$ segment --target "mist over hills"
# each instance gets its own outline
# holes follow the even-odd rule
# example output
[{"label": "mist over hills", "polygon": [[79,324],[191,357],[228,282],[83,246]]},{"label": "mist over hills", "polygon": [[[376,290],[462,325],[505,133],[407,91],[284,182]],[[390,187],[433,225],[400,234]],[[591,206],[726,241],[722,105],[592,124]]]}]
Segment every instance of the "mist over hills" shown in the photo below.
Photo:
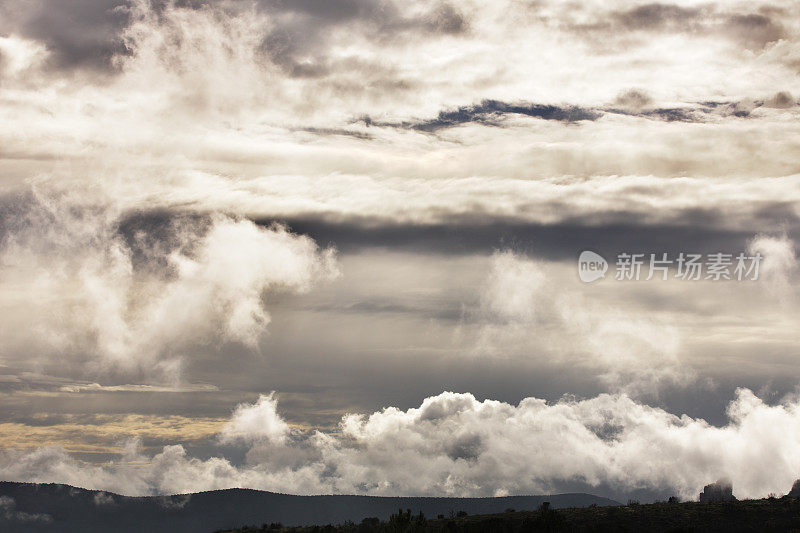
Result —
[{"label": "mist over hills", "polygon": [[575,493],[544,496],[516,496],[481,498],[395,497],[336,495],[298,496],[246,489],[231,489],[170,496],[129,497],[103,491],[87,490],[66,485],[0,482],[0,529],[12,531],[102,532],[201,532],[255,524],[279,522],[287,526],[300,525],[354,522],[373,516],[385,519],[399,508],[408,508],[432,517],[463,511],[472,514],[498,513],[510,508],[521,510],[535,510],[546,500],[555,508],[620,505],[613,500],[582,493]]}]

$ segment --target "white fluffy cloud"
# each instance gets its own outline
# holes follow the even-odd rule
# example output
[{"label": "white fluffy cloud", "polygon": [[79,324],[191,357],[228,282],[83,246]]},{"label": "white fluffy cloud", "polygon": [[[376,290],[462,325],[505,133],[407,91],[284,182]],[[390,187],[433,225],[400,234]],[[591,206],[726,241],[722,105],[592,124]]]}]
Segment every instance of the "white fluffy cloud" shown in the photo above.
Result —
[{"label": "white fluffy cloud", "polygon": [[494,253],[487,278],[481,290],[481,303],[478,311],[469,316],[476,323],[468,323],[461,327],[462,341],[475,343],[471,350],[476,356],[524,358],[534,359],[545,365],[556,364],[596,371],[611,389],[640,394],[656,394],[662,384],[686,383],[691,377],[691,371],[680,361],[681,332],[663,316],[649,317],[638,309],[628,309],[625,301],[599,291],[593,287],[576,282],[573,265],[549,264],[507,250]]},{"label": "white fluffy cloud", "polygon": [[236,466],[222,456],[202,460],[189,456],[181,445],[168,446],[155,456],[143,456],[134,441],[130,442],[120,460],[100,466],[81,463],[55,447],[26,452],[9,450],[0,453],[0,473],[4,479],[26,481],[53,481],[130,494],[166,494],[232,487],[247,487],[296,493],[363,493],[385,495],[496,495],[551,492],[564,482],[603,483],[622,491],[643,488],[673,491],[686,498],[694,498],[704,484],[727,475],[739,497],[760,497],[772,492],[785,493],[800,473],[800,452],[795,444],[800,436],[800,402],[796,396],[770,406],[746,389],[740,389],[727,410],[729,422],[720,428],[686,415],[676,416],[658,408],[640,404],[623,394],[606,394],[583,400],[566,398],[551,405],[537,398],[526,398],[516,406],[492,400],[478,401],[473,395],[447,392],[425,399],[419,407],[405,410],[391,407],[369,415],[345,415],[337,433],[288,431],[276,411],[273,396],[262,396],[255,404],[238,406],[223,434],[254,442],[247,464]]},{"label": "white fluffy cloud", "polygon": [[251,443],[264,440],[270,443],[283,443],[290,431],[289,427],[277,412],[277,401],[273,393],[268,395],[261,395],[255,404],[242,404],[236,407],[230,419],[223,428],[220,436],[223,443],[240,440]]},{"label": "white fluffy cloud", "polygon": [[748,250],[751,255],[760,254],[763,258],[759,268],[759,274],[768,285],[770,291],[785,301],[790,300],[793,294],[793,278],[797,270],[797,259],[793,241],[785,234],[779,236],[759,235],[749,243]]},{"label": "white fluffy cloud", "polygon": [[158,228],[143,226],[123,234],[124,215],[109,204],[78,204],[75,198],[52,197],[35,192],[27,196],[6,199],[0,285],[0,308],[5,316],[0,331],[4,340],[3,355],[8,360],[36,357],[52,362],[67,355],[85,362],[93,372],[136,372],[177,379],[181,360],[201,345],[215,350],[224,342],[235,342],[256,350],[258,337],[265,332],[270,320],[264,297],[274,291],[305,292],[317,281],[335,277],[338,273],[333,249],[320,250],[310,238],[292,233],[280,226],[265,228],[248,221],[214,214],[194,219],[168,218],[162,223],[164,235],[158,236]]}]

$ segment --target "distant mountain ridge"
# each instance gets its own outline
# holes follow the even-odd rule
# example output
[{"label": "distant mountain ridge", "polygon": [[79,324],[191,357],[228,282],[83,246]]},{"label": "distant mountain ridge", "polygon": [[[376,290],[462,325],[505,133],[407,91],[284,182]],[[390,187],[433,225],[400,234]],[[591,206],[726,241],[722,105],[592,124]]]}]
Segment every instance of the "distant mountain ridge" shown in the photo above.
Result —
[{"label": "distant mountain ridge", "polygon": [[364,518],[374,516],[384,519],[400,508],[434,517],[462,511],[472,514],[498,513],[510,508],[518,510],[536,510],[543,501],[549,501],[553,508],[621,505],[613,500],[582,493],[574,493],[545,496],[513,496],[484,498],[390,497],[343,495],[298,496],[247,489],[230,489],[170,496],[129,497],[107,492],[77,488],[70,485],[0,482],[0,530],[27,532],[140,532],[211,532],[216,530],[278,522],[287,526],[317,524],[342,523],[348,520],[359,522]]}]

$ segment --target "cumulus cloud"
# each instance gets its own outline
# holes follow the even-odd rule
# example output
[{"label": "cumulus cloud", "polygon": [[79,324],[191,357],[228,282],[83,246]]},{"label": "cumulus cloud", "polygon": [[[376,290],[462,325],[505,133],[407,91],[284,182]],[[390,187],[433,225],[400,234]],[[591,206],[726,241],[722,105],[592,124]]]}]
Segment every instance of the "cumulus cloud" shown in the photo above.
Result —
[{"label": "cumulus cloud", "polygon": [[648,317],[639,310],[626,310],[624,304],[613,302],[571,279],[565,281],[563,271],[509,250],[494,253],[488,276],[481,290],[480,308],[470,318],[475,322],[462,324],[463,341],[476,342],[471,351],[477,356],[531,358],[545,365],[555,364],[592,369],[612,388],[635,394],[656,394],[663,385],[686,384],[691,378],[691,372],[680,360],[681,331],[662,317]]},{"label": "cumulus cloud", "polygon": [[763,277],[770,291],[784,300],[791,298],[794,277],[797,269],[797,259],[794,242],[784,233],[778,236],[760,235],[749,242],[748,251],[751,255],[759,254],[763,258],[759,268],[759,276]]},{"label": "cumulus cloud", "polygon": [[10,320],[3,320],[4,356],[8,361],[30,357],[31,352],[42,354],[51,363],[67,354],[86,363],[90,372],[154,373],[177,380],[181,360],[201,345],[216,348],[229,341],[254,349],[271,320],[264,297],[274,291],[307,292],[315,282],[338,275],[333,249],[320,250],[312,240],[279,226],[260,227],[249,221],[214,214],[195,217],[168,217],[158,225],[125,226],[124,215],[109,204],[84,205],[74,197],[55,197],[35,191],[25,195],[5,197],[1,246],[2,294],[0,305]]},{"label": "cumulus cloud", "polygon": [[[182,446],[173,444],[154,456],[142,455],[135,440],[129,443],[119,461],[97,466],[80,463],[56,447],[25,452],[9,450],[0,453],[0,472],[5,479],[28,481],[54,481],[129,494],[167,494],[233,487],[244,487],[300,493],[360,493],[384,495],[498,495],[555,492],[565,483],[606,484],[622,491],[646,488],[672,491],[692,500],[711,479],[731,478],[737,497],[757,497],[786,491],[800,470],[800,455],[794,442],[800,437],[800,405],[794,396],[770,406],[747,389],[739,389],[727,409],[728,423],[718,427],[685,415],[680,416],[636,402],[624,394],[606,394],[586,399],[565,398],[553,404],[531,396],[514,405],[492,400],[478,401],[473,395],[447,392],[425,399],[419,407],[403,410],[392,407],[367,415],[351,414],[342,418],[338,433],[290,433],[287,439],[262,440],[282,424],[272,396],[261,396],[255,404],[238,406],[228,426],[257,439],[263,453],[238,466],[221,456],[203,460],[189,456]],[[306,458],[301,462],[286,463],[288,453]]]},{"label": "cumulus cloud", "polygon": [[234,442],[238,440],[249,442],[265,440],[271,443],[282,443],[286,438],[289,432],[289,427],[280,416],[277,411],[277,400],[273,394],[261,395],[255,404],[241,404],[235,409],[231,418],[222,429],[221,442]]}]

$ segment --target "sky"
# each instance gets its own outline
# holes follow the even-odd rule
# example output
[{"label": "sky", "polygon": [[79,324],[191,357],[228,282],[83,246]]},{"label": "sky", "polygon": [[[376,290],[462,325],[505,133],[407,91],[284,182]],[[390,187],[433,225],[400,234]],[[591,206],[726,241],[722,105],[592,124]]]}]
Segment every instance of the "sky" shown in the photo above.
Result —
[{"label": "sky", "polygon": [[[788,0],[738,2],[327,0],[0,0],[0,480],[64,483],[136,496],[243,487],[292,493],[483,496],[583,491],[620,499],[695,498],[705,484],[727,478],[740,498],[786,493],[800,474],[800,315],[797,243],[800,227],[800,5]],[[730,279],[679,277],[680,254],[728,255]],[[584,282],[577,259],[588,250],[608,261],[604,278]],[[642,257],[641,279],[625,279],[623,258]],[[734,268],[739,254],[759,268],[738,280]],[[667,273],[648,276],[651,257],[670,261]]]}]

